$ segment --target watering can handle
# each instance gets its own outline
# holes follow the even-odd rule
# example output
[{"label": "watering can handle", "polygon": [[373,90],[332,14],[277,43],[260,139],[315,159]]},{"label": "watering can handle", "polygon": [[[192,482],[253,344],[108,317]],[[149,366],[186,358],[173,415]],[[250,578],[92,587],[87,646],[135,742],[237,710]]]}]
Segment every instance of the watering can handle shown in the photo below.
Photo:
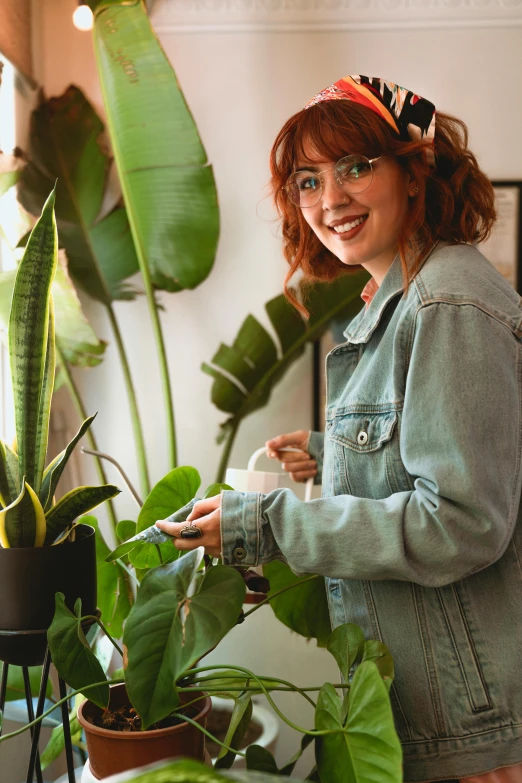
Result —
[{"label": "watering can handle", "polygon": [[[267,447],[261,447],[254,452],[250,458],[247,468],[248,471],[254,471],[258,458],[267,452]],[[312,477],[306,481],[305,494],[305,502],[311,501],[314,482],[314,478]],[[302,449],[291,447],[280,448],[279,451],[298,452],[302,452]]]}]

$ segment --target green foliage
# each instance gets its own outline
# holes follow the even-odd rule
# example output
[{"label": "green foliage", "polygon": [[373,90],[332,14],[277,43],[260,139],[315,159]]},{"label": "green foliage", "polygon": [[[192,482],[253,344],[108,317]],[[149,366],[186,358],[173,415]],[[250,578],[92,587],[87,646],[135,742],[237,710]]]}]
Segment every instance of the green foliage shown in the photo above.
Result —
[{"label": "green foliage", "polygon": [[171,291],[195,287],[207,277],[214,263],[219,227],[219,214],[213,174],[195,124],[179,86],[174,71],[150,25],[143,2],[127,3],[102,2],[97,6],[94,27],[95,52],[107,115],[107,121],[130,224],[141,268],[149,274],[155,287]]},{"label": "green foliage", "polygon": [[87,486],[75,488],[62,497],[46,514],[47,530],[45,544],[51,544],[57,536],[67,528],[75,518],[86,513],[105,501],[114,497],[121,492],[114,484],[95,487]]},{"label": "green foliage", "polygon": [[246,317],[231,347],[221,344],[209,363],[203,363],[202,369],[214,378],[211,393],[212,402],[221,410],[232,415],[221,426],[226,430],[235,428],[245,416],[266,405],[274,387],[295,360],[303,354],[306,344],[315,341],[327,328],[332,319],[343,315],[348,319],[357,313],[361,306],[360,293],[368,278],[367,273],[363,272],[337,278],[334,282],[317,284],[308,294],[307,305],[312,314],[306,322],[282,295],[270,300],[265,307],[271,323],[278,337],[280,350],[269,334],[252,315]]},{"label": "green foliage", "polygon": [[[6,701],[25,700],[25,688],[22,667],[9,665],[6,695]],[[31,691],[33,697],[37,697],[39,694],[42,671],[42,666],[28,667]],[[49,698],[52,694],[52,684],[50,679],[47,684],[46,697]]]},{"label": "green foliage", "polygon": [[97,605],[101,612],[101,618],[105,627],[114,638],[119,639],[123,633],[123,625],[129,613],[131,606],[131,602],[125,577],[125,571],[118,562],[106,562],[106,558],[110,551],[101,533],[97,519],[92,516],[85,516],[81,521],[95,528],[96,532],[96,557],[97,579]]},{"label": "green foliage", "polygon": [[[224,744],[232,748],[237,749],[241,748],[241,743],[248,729],[252,716],[253,709],[252,702],[252,696],[250,692],[246,692],[241,694],[236,698],[229,725],[224,741]],[[231,767],[237,754],[222,748],[214,765],[214,769],[227,769]]]},{"label": "green foliage", "polygon": [[[294,588],[271,600],[270,604],[277,618],[284,624],[292,630],[307,638],[316,638],[318,647],[325,647],[331,630],[324,578],[319,577]],[[263,574],[268,578],[270,585],[269,597],[278,591],[295,584],[303,580],[303,576],[296,576],[287,565],[277,560],[263,566]]]},{"label": "green foliage", "polygon": [[[203,560],[204,550],[201,546],[173,562],[149,571],[143,579],[134,605],[126,622],[123,639],[127,649],[128,663],[125,676],[129,698],[147,727],[169,714],[180,703],[175,688],[176,680],[202,656],[214,647],[236,623],[242,606],[246,590],[241,576],[230,567],[216,566],[194,579]],[[195,580],[195,591],[188,590]]]},{"label": "green foliage", "polygon": [[361,661],[364,649],[365,640],[364,635],[359,627],[353,624],[344,624],[334,629],[330,635],[327,642],[327,649],[334,657],[345,681],[349,679],[350,671],[353,665]]},{"label": "green foliage", "polygon": [[103,683],[95,688],[91,688],[85,693],[86,697],[102,708],[107,707],[109,700],[109,689],[108,684],[103,684],[105,680],[105,674],[98,660],[91,650],[81,626],[81,605],[75,608],[76,616],[66,607],[63,593],[56,593],[56,604],[54,618],[47,634],[48,642],[53,662],[61,677],[75,690],[81,690],[87,686],[97,683]]}]

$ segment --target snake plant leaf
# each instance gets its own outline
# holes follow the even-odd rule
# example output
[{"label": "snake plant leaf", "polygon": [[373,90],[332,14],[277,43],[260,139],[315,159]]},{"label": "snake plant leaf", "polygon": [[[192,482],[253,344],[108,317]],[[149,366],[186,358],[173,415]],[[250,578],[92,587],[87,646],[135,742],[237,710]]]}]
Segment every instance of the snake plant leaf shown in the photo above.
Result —
[{"label": "snake plant leaf", "polygon": [[375,664],[367,660],[356,669],[350,689],[347,718],[343,720],[341,700],[332,685],[326,683],[319,693],[315,718],[316,730],[332,729],[340,732],[316,738],[316,760],[321,780],[326,780],[330,783],[365,783],[370,780],[374,783],[400,783],[402,779],[402,754],[400,742],[396,732],[388,693]]},{"label": "snake plant leaf", "polygon": [[221,345],[209,363],[203,363],[202,370],[214,378],[211,393],[212,402],[221,410],[232,415],[223,426],[237,425],[245,416],[266,404],[275,385],[282,378],[293,362],[301,356],[307,343],[317,340],[333,319],[342,315],[348,320],[356,314],[362,305],[360,294],[369,277],[365,271],[343,276],[332,282],[318,284],[308,294],[307,305],[312,314],[307,322],[290,306],[282,294],[266,303],[266,310],[278,337],[279,348],[268,333],[253,316],[249,315],[244,321],[232,346]]},{"label": "snake plant leaf", "polygon": [[44,368],[40,396],[39,412],[37,424],[36,449],[36,471],[38,491],[40,492],[47,452],[52,398],[54,386],[56,360],[54,303],[51,294],[49,301],[48,334]]},{"label": "snake plant leaf", "polygon": [[179,697],[175,690],[176,680],[204,654],[213,649],[236,623],[244,600],[246,589],[240,574],[230,567],[218,565],[204,573],[198,572],[204,557],[204,547],[198,547],[171,563],[150,570],[144,577],[125,626],[123,640],[127,649],[128,661],[125,678],[130,701],[141,716],[145,728],[168,715],[179,703]]},{"label": "snake plant leaf", "polygon": [[[164,476],[152,489],[144,503],[137,520],[137,530],[138,534],[154,526],[155,521],[164,519],[181,509],[195,497],[201,482],[200,475],[195,468],[188,466],[183,466],[174,469]],[[159,531],[156,527],[153,532],[154,542],[150,544],[148,538],[141,539],[148,546],[141,546],[130,553],[129,560],[137,568],[151,568],[179,557],[180,552],[172,544],[172,538],[167,536],[166,543],[159,544]]]},{"label": "snake plant leaf", "polygon": [[89,699],[102,708],[106,708],[109,701],[109,686],[105,682],[106,678],[100,663],[90,648],[81,626],[81,618],[72,613],[65,604],[64,594],[57,592],[55,598],[55,613],[47,634],[49,647],[54,665],[62,678],[76,691],[96,683],[104,683],[94,688],[90,688],[83,694]]},{"label": "snake plant leaf", "polygon": [[98,221],[107,182],[110,160],[103,144],[103,123],[79,87],[69,86],[61,96],[47,100],[42,96],[40,103],[31,116],[28,162],[23,170],[18,186],[18,199],[30,214],[37,214],[52,182],[58,178],[57,190],[56,215],[61,244],[66,250],[69,262],[69,271],[74,283],[95,299],[107,305],[116,299],[129,299],[136,295],[123,280],[138,271],[138,263],[125,211],[120,206]]},{"label": "snake plant leaf", "polygon": [[76,434],[64,450],[57,455],[47,467],[44,472],[40,493],[40,498],[46,513],[51,507],[58,482],[75,447],[79,441],[87,431],[94,420],[96,414],[85,420]]},{"label": "snake plant leaf", "polygon": [[0,511],[0,543],[4,548],[27,547],[38,547],[43,546],[46,533],[46,524],[45,515],[37,495],[24,479],[20,494],[13,503]]},{"label": "snake plant leaf", "polygon": [[194,288],[208,276],[215,258],[219,229],[219,215],[214,177],[192,116],[181,91],[175,73],[152,29],[142,0],[122,0],[118,2],[101,1],[95,9],[94,34],[95,52],[107,116],[107,121],[130,225],[141,268],[157,288],[172,291]]},{"label": "snake plant leaf", "polygon": [[[67,272],[65,259],[63,251],[59,251],[59,263],[51,290],[55,308],[55,334],[56,342],[62,357],[71,365],[85,367],[98,365],[102,360],[106,346],[105,342],[98,340],[84,314],[74,286]],[[5,327],[6,334],[10,313],[16,270],[11,270],[0,273],[0,327]],[[58,362],[57,375],[55,382],[55,392],[59,387],[60,366]]]},{"label": "snake plant leaf", "polygon": [[4,507],[10,505],[16,498],[19,492],[19,484],[18,457],[9,446],[0,440],[0,501]]},{"label": "snake plant leaf", "polygon": [[[281,622],[292,630],[308,639],[316,638],[318,647],[326,647],[331,630],[324,578],[319,576],[315,579],[304,583],[291,589],[269,602],[276,616]],[[302,581],[303,577],[295,575],[287,564],[278,561],[274,561],[263,566],[263,573],[270,583],[269,597],[274,593]]]},{"label": "snake plant leaf", "polygon": [[46,513],[47,530],[45,545],[51,545],[56,538],[73,522],[75,518],[88,512],[101,503],[118,495],[120,491],[115,485],[104,485],[100,486],[83,486],[70,491],[65,495]]},{"label": "snake plant leaf", "polygon": [[353,665],[360,662],[362,659],[364,649],[365,639],[363,632],[356,624],[346,623],[335,628],[330,635],[327,642],[327,649],[334,657],[345,681],[348,681],[350,671]]},{"label": "snake plant leaf", "polygon": [[42,403],[46,406],[46,395],[41,393],[44,383],[49,326],[51,287],[57,265],[57,234],[54,213],[55,194],[54,189],[45,204],[40,218],[33,229],[16,275],[8,329],[10,361],[15,405],[15,417],[20,473],[38,493],[42,477],[39,466],[42,450],[48,445],[39,441],[47,431],[44,420],[39,417]]}]

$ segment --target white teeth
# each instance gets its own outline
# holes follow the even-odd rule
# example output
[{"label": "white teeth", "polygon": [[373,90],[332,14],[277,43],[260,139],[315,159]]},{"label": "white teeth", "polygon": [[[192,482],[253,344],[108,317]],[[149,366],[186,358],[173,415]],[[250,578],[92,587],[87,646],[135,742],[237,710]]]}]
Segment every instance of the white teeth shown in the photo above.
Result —
[{"label": "white teeth", "polygon": [[354,228],[366,220],[367,216],[365,216],[356,219],[352,222],[347,223],[342,225],[338,225],[333,227],[336,232],[341,233],[346,232]]}]

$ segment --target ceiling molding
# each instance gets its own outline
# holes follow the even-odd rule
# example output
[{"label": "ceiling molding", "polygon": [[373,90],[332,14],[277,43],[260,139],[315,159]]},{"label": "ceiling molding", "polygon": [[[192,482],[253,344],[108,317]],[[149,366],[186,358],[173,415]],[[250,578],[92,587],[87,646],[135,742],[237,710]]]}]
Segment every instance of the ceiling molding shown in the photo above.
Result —
[{"label": "ceiling molding", "polygon": [[154,28],[158,34],[165,35],[182,32],[212,33],[235,32],[314,32],[371,31],[415,29],[522,27],[522,0],[154,0],[151,17]]}]

